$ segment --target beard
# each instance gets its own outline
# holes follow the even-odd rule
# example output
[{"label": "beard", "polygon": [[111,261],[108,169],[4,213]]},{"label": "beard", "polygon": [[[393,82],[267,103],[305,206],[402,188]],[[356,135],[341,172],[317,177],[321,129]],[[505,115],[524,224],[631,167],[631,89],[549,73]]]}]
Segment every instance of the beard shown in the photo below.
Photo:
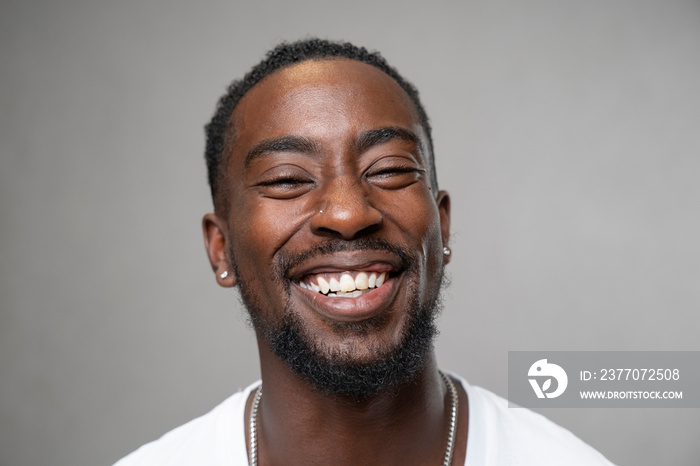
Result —
[{"label": "beard", "polygon": [[[368,399],[381,392],[409,382],[423,368],[438,333],[435,321],[441,309],[440,292],[443,275],[443,266],[441,266],[434,286],[423,305],[415,283],[419,282],[415,258],[403,250],[381,240],[362,239],[354,243],[338,242],[327,243],[313,250],[293,256],[282,255],[272,271],[273,279],[283,285],[287,299],[281,324],[275,325],[264,317],[269,314],[259,305],[259,301],[234,266],[243,303],[248,311],[253,326],[269,345],[275,355],[285,362],[292,371],[304,379],[317,390],[327,395],[348,397],[358,402]],[[373,356],[358,358],[353,352],[353,346],[341,349],[331,347],[307,332],[299,314],[292,306],[290,296],[292,283],[284,278],[287,270],[311,257],[334,252],[365,249],[383,250],[396,254],[401,260],[406,278],[415,277],[414,284],[409,286],[409,302],[406,311],[407,317],[397,343],[368,343],[362,352]],[[337,335],[362,337],[385,325],[388,315],[380,315],[361,322],[334,324],[333,329]],[[231,264],[235,263],[231,253]]]}]

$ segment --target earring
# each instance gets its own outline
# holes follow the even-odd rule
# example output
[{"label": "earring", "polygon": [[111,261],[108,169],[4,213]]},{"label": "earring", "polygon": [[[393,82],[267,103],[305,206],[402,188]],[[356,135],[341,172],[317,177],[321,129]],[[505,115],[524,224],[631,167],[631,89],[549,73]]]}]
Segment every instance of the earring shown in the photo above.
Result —
[{"label": "earring", "polygon": [[224,272],[220,274],[220,277],[223,281],[223,279],[227,278],[228,274],[228,271],[224,271]]},{"label": "earring", "polygon": [[451,251],[449,247],[445,246],[443,248],[443,253],[445,256],[449,256],[451,253]]}]

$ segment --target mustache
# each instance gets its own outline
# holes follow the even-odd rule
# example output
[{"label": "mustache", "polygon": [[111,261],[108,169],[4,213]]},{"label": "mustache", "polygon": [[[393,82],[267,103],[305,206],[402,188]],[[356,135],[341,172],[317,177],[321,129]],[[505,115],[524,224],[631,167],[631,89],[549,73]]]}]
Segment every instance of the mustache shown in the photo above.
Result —
[{"label": "mustache", "polygon": [[307,250],[297,253],[280,253],[279,258],[275,267],[278,276],[286,276],[290,270],[317,256],[328,255],[340,252],[345,252],[367,250],[386,252],[392,254],[398,258],[402,270],[410,268],[416,261],[415,255],[406,250],[387,241],[379,238],[364,237],[359,239],[351,241],[336,239],[327,241]]}]

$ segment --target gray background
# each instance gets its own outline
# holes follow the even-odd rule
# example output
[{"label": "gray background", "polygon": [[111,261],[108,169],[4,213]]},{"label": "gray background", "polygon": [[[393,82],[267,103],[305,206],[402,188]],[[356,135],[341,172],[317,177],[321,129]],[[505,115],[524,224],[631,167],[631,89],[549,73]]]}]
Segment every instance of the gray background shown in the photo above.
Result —
[{"label": "gray background", "polygon": [[[380,51],[419,88],[433,122],[441,186],[453,192],[453,255],[438,348],[441,366],[505,396],[508,350],[697,350],[700,300],[700,157],[700,2],[676,0],[510,1],[356,2],[307,1],[0,1],[0,465],[107,465],[141,444],[205,411],[258,376],[256,349],[235,293],[217,288],[203,251],[199,221],[210,208],[203,159],[203,128],[226,84],[259,60],[277,41],[311,35],[347,39]],[[544,412],[622,465],[699,465],[700,411],[689,409],[548,410]]]}]

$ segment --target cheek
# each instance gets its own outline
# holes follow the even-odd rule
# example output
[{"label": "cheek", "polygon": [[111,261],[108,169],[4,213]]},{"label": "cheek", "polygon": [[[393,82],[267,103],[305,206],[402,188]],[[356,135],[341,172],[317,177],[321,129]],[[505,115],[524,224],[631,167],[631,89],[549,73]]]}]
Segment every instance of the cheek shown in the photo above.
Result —
[{"label": "cheek", "polygon": [[426,257],[430,255],[436,244],[441,246],[441,234],[439,213],[435,201],[429,191],[425,190],[420,190],[416,195],[406,197],[397,207],[401,217],[400,223],[401,227],[405,234],[410,235],[412,241],[421,243],[423,253]]},{"label": "cheek", "polygon": [[433,283],[443,267],[443,257],[442,248],[443,246],[439,212],[434,200],[429,192],[419,203],[413,204],[424,206],[421,208],[411,209],[413,213],[409,220],[411,226],[410,230],[406,228],[413,236],[412,240],[420,244],[421,252],[423,257],[422,266],[425,272],[421,278],[425,285],[429,285]]},{"label": "cheek", "polygon": [[258,199],[246,203],[243,207],[232,214],[230,221],[230,229],[233,233],[231,238],[239,263],[244,261],[249,263],[267,267],[277,251],[292,237],[303,221],[304,215],[304,208],[301,203],[266,199]]},{"label": "cheek", "polygon": [[425,253],[428,258],[429,272],[432,275],[436,274],[441,270],[444,265],[443,245],[442,234],[438,218],[431,226],[424,245]]}]

